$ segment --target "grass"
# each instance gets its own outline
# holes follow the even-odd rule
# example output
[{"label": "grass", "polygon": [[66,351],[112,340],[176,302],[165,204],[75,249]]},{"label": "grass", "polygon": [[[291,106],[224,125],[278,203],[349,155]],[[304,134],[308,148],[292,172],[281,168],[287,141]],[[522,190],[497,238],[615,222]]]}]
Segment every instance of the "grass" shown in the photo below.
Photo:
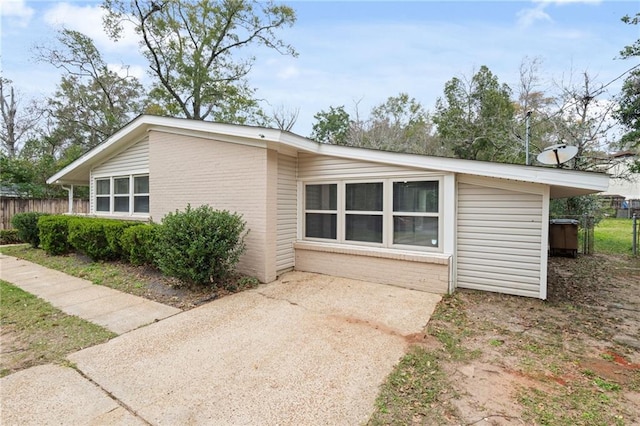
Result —
[{"label": "grass", "polygon": [[91,323],[77,317],[68,315],[40,299],[0,279],[0,324],[2,328],[3,339],[0,368],[0,378],[16,371],[33,366],[48,363],[63,363],[66,355],[75,351],[107,341],[117,335],[99,326]]},{"label": "grass", "polygon": [[140,279],[133,269],[129,270],[117,263],[101,262],[81,262],[75,255],[63,256],[48,256],[44,250],[33,249],[26,245],[17,246],[3,247],[2,250],[3,254],[20,258],[53,269],[64,272],[70,275],[88,280],[98,285],[104,285],[117,290],[140,296],[144,296],[146,283]]},{"label": "grass", "polygon": [[369,421],[369,425],[406,424],[414,424],[418,421],[426,418],[442,420],[444,413],[435,413],[432,405],[443,398],[447,393],[449,389],[444,373],[439,366],[439,361],[437,356],[423,348],[418,346],[413,346],[407,355],[405,355],[384,384],[376,401],[376,411]]},{"label": "grass", "polygon": [[[553,392],[543,391],[539,389],[531,388],[520,391],[518,399],[525,409],[525,420],[535,422],[535,424],[546,425],[570,426],[577,425],[616,425],[621,426],[625,424],[624,416],[616,412],[611,405],[620,387],[609,383],[597,377],[593,382],[570,388],[556,386]],[[603,382],[606,386],[602,387]]]},{"label": "grass", "polygon": [[[594,250],[596,253],[615,254],[623,254],[628,255],[632,254],[632,220],[619,218],[606,218],[599,222],[594,231]],[[637,225],[640,227],[640,223]]]}]

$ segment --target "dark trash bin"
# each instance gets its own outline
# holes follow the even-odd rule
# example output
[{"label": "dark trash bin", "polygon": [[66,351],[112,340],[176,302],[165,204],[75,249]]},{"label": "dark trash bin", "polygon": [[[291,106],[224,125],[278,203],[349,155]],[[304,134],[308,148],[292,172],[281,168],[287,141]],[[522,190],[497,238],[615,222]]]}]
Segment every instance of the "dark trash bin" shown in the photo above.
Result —
[{"label": "dark trash bin", "polygon": [[551,256],[570,256],[576,258],[578,253],[578,220],[572,219],[555,219],[550,220],[549,231],[549,251]]}]

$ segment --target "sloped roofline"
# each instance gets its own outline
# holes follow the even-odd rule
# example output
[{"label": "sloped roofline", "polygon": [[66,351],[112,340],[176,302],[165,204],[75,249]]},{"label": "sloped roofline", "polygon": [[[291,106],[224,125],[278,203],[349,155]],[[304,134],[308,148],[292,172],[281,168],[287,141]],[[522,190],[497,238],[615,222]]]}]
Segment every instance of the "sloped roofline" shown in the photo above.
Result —
[{"label": "sloped roofline", "polygon": [[67,184],[88,185],[89,172],[92,167],[105,161],[128,146],[144,138],[148,131],[155,129],[180,133],[184,132],[222,139],[226,141],[285,150],[293,150],[315,154],[404,166],[409,167],[505,179],[550,185],[552,189],[552,196],[561,197],[607,191],[610,177],[603,173],[568,170],[546,167],[520,165],[392,152],[319,143],[289,132],[269,128],[217,123],[159,116],[141,115],[133,120],[101,144],[89,151],[47,180],[48,184]]}]

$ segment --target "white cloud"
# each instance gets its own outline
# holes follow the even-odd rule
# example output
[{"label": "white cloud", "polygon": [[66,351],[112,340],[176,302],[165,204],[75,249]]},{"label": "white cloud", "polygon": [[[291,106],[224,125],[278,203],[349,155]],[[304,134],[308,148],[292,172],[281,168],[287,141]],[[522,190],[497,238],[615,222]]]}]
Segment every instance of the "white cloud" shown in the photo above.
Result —
[{"label": "white cloud", "polygon": [[529,28],[538,21],[546,21],[551,22],[552,20],[549,14],[547,14],[545,10],[547,3],[540,3],[534,8],[524,9],[518,12],[517,15],[518,20],[517,23],[520,28]]},{"label": "white cloud", "polygon": [[300,72],[298,68],[294,66],[287,66],[280,70],[277,74],[278,79],[287,80],[293,78],[294,78],[300,75]]},{"label": "white cloud", "polygon": [[25,0],[3,0],[0,4],[0,16],[14,19],[12,23],[20,27],[27,27],[34,13],[34,9],[25,5]]},{"label": "white cloud", "polygon": [[78,6],[70,3],[58,3],[45,13],[44,18],[45,22],[56,27],[63,27],[80,32],[92,38],[99,50],[110,52],[130,52],[133,47],[137,49],[138,43],[138,38],[132,25],[126,26],[122,39],[118,43],[111,41],[103,29],[102,22],[102,18],[105,12],[99,5]]}]

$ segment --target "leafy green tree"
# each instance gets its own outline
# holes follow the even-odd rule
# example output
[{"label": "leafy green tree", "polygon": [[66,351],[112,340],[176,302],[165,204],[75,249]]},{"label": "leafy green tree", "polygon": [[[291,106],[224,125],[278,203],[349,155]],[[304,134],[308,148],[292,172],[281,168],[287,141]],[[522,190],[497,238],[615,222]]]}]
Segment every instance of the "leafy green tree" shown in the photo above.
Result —
[{"label": "leafy green tree", "polygon": [[619,109],[616,113],[616,117],[629,131],[622,136],[620,143],[621,148],[628,147],[640,147],[640,70],[634,70],[626,79],[624,83],[619,101]]},{"label": "leafy green tree", "polygon": [[[619,99],[619,109],[615,112],[615,117],[627,130],[619,142],[619,148],[624,149],[633,149],[640,150],[640,70],[637,64],[624,82]],[[625,47],[620,53],[623,60],[640,56],[640,38],[632,44]],[[630,25],[638,25],[640,22],[640,13],[636,13],[634,17],[628,16],[622,17],[623,22]],[[631,172],[640,173],[640,160],[637,160],[631,167]]]},{"label": "leafy green tree", "polygon": [[103,7],[107,12],[104,23],[107,33],[116,41],[123,36],[123,22],[132,22],[141,39],[142,52],[148,61],[154,82],[151,97],[166,114],[183,116],[190,119],[242,123],[264,119],[264,115],[257,105],[254,89],[250,88],[246,78],[251,69],[255,59],[252,52],[257,45],[273,49],[283,54],[297,55],[295,50],[276,36],[276,30],[291,26],[295,21],[295,13],[292,8],[269,1],[223,0],[104,0]]},{"label": "leafy green tree", "polygon": [[55,122],[55,130],[51,132],[51,136],[61,139],[60,146],[78,145],[88,149],[94,147],[110,136],[143,111],[143,87],[137,79],[129,75],[122,76],[109,68],[91,38],[77,31],[63,29],[58,32],[58,45],[52,48],[38,47],[38,59],[49,63],[67,72],[61,79],[54,96],[48,100],[49,117]]},{"label": "leafy green tree", "polygon": [[433,135],[433,127],[431,119],[428,113],[420,103],[406,93],[401,93],[397,96],[389,97],[386,101],[372,109],[369,119],[361,127],[360,135],[357,139],[360,145],[378,149],[400,152],[427,154],[443,154]]},{"label": "leafy green tree", "polygon": [[514,144],[511,132],[515,109],[514,105],[511,99],[511,89],[505,84],[500,84],[497,78],[486,66],[482,66],[478,72],[468,81],[455,77],[445,84],[444,97],[437,100],[436,109],[433,120],[437,127],[438,135],[444,145],[450,148],[455,157],[469,159],[499,161],[507,161],[511,159],[506,155]]},{"label": "leafy green tree", "polygon": [[321,111],[313,116],[316,121],[313,125],[310,138],[318,142],[339,145],[347,145],[350,132],[350,115],[345,111],[344,106],[335,107],[330,106],[328,111]]},{"label": "leafy green tree", "polygon": [[[625,46],[621,51],[620,54],[622,58],[626,59],[631,57],[640,56],[640,37],[630,45]],[[640,11],[634,15],[636,16],[626,15],[620,20],[624,23],[630,25],[636,25],[640,24]]]}]

